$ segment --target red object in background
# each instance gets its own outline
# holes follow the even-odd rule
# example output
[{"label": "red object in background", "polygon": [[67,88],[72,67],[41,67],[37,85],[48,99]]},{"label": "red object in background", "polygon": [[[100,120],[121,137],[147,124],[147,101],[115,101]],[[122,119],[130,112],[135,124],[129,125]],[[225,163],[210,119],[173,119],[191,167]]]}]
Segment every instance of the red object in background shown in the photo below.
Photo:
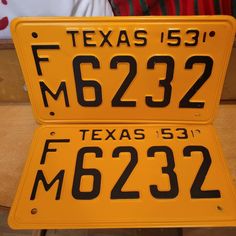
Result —
[{"label": "red object in background", "polygon": [[[7,28],[8,24],[9,26],[9,21],[7,16],[6,16],[0,19],[0,30],[5,30],[3,29]],[[7,0],[1,0],[2,4],[7,5]]]},{"label": "red object in background", "polygon": [[8,26],[9,22],[8,17],[2,17],[4,18],[0,19],[0,30],[3,30]]},{"label": "red object in background", "polygon": [[113,8],[114,14],[117,15],[127,16],[128,15],[223,15],[221,14],[228,15],[234,15],[236,18],[236,0],[109,0]]}]

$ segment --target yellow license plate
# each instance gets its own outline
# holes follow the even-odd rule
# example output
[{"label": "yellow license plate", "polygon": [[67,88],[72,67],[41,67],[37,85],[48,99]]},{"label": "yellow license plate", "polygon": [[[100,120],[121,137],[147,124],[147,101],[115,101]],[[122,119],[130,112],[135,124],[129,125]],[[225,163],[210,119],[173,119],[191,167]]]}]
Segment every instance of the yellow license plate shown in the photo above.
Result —
[{"label": "yellow license plate", "polygon": [[46,18],[40,20],[36,18],[15,20],[12,26],[12,33],[28,89],[35,116],[39,122],[105,122],[157,122],[197,122],[206,123],[212,121],[220,95],[235,33],[235,20],[230,17],[221,17],[181,17],[93,18]]},{"label": "yellow license plate", "polygon": [[76,125],[46,126],[39,128],[36,132],[25,168],[11,212],[9,220],[10,225],[15,228],[88,228],[153,227],[208,226],[223,226],[236,224],[236,201],[235,190],[230,179],[215,133],[214,128],[210,125],[133,125]]}]

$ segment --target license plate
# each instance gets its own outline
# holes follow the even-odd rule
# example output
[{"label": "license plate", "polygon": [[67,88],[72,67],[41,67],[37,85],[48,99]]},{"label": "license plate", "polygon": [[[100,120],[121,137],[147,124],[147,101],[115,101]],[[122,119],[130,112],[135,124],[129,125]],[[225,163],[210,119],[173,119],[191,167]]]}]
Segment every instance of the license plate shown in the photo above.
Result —
[{"label": "license plate", "polygon": [[24,18],[15,20],[12,25],[13,38],[27,85],[35,117],[42,125],[36,131],[29,154],[9,217],[9,224],[14,228],[40,229],[59,228],[107,228],[213,226],[228,226],[236,225],[236,195],[212,122],[220,97],[235,32],[233,17],[214,17],[143,17],[101,18]]},{"label": "license plate", "polygon": [[30,19],[16,20],[12,27],[13,37],[23,71],[34,113],[37,120],[42,123],[47,122],[106,122],[166,122],[197,122],[206,123],[212,121],[219,101],[227,66],[235,34],[234,19],[229,17],[168,17],[124,18],[89,18]]},{"label": "license plate", "polygon": [[19,228],[77,228],[148,227],[183,226],[236,225],[236,196],[215,133],[214,128],[210,125],[144,125],[82,125],[72,125],[50,126],[40,127],[36,132],[29,156],[10,217],[9,222],[12,227]]}]

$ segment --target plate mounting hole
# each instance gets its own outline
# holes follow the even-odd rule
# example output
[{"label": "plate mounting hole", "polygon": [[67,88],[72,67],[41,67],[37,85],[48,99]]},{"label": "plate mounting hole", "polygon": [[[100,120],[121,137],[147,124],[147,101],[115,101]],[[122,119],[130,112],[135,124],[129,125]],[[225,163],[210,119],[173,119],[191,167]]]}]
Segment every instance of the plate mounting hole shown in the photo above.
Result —
[{"label": "plate mounting hole", "polygon": [[32,32],[32,36],[33,38],[37,38],[38,36],[39,35],[35,32]]},{"label": "plate mounting hole", "polygon": [[37,208],[33,208],[31,211],[32,216],[33,215],[37,214]]},{"label": "plate mounting hole", "polygon": [[53,131],[49,133],[51,134],[49,135],[54,136],[55,134],[55,132]]},{"label": "plate mounting hole", "polygon": [[52,116],[56,115],[55,114],[55,112],[50,112],[49,114]]},{"label": "plate mounting hole", "polygon": [[215,35],[215,31],[211,31],[209,34],[210,37],[214,37]]}]

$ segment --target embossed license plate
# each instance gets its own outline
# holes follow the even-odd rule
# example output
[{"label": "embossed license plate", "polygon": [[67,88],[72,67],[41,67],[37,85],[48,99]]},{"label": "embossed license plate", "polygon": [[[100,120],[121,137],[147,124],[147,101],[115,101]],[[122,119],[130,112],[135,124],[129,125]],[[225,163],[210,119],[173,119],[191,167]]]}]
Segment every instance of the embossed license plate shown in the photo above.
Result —
[{"label": "embossed license plate", "polygon": [[230,225],[236,225],[236,201],[235,190],[229,177],[214,129],[211,125],[138,125],[85,125],[46,126],[39,128],[36,132],[29,156],[14,203],[9,220],[11,226],[17,228],[110,228],[129,227],[202,226],[213,225],[217,226]]},{"label": "embossed license plate", "polygon": [[25,78],[36,119],[42,123],[47,122],[106,122],[172,122],[194,122],[209,123],[213,119],[220,95],[235,34],[234,19],[229,17],[172,17],[108,18],[64,18],[26,19],[16,20],[12,27],[13,37]]},{"label": "embossed license plate", "polygon": [[12,25],[13,37],[28,89],[35,117],[42,124],[35,134],[27,161],[9,217],[9,224],[15,228],[94,228],[216,226],[236,225],[236,195],[212,123],[220,97],[235,32],[233,17],[172,17],[82,18],[24,18],[15,20]]}]

